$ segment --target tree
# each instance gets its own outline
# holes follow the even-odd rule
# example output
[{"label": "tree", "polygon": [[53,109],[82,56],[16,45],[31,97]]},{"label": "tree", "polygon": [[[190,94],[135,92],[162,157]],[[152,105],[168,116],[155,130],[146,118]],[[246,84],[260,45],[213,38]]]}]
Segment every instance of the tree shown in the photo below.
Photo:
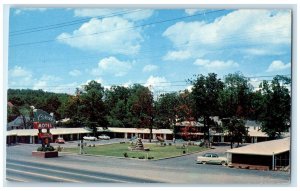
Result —
[{"label": "tree", "polygon": [[260,92],[262,99],[260,103],[263,105],[262,113],[258,117],[262,124],[261,129],[268,134],[270,139],[274,139],[280,137],[282,132],[285,132],[289,130],[291,122],[290,123],[291,105],[291,99],[290,92],[288,87],[291,83],[291,79],[283,76],[278,75],[274,77],[271,83],[264,81],[260,86],[261,88]]},{"label": "tree", "polygon": [[59,112],[58,111],[58,110],[61,105],[61,103],[58,97],[59,96],[53,95],[49,96],[51,97],[46,98],[43,105],[39,107],[41,108],[40,109],[44,110],[50,113],[53,113],[56,118],[60,118],[61,117]]},{"label": "tree", "polygon": [[105,128],[106,128],[108,124],[107,117],[107,112],[104,103],[102,99],[104,95],[104,89],[101,85],[101,84],[97,82],[92,80],[88,84],[84,86],[84,90],[82,94],[80,95],[82,103],[80,110],[80,114],[83,116],[84,124],[91,128],[92,128],[94,136],[96,136],[97,128],[97,126],[101,126]]},{"label": "tree", "polygon": [[72,126],[86,126],[92,129],[94,136],[96,136],[97,126],[101,126],[106,128],[108,124],[107,119],[107,111],[105,105],[103,101],[104,89],[101,84],[95,81],[90,81],[87,85],[83,86],[83,90],[77,91],[76,95],[70,97],[66,106],[66,116],[70,117],[71,121],[69,125]]},{"label": "tree", "polygon": [[132,86],[130,96],[128,100],[128,104],[127,106],[130,112],[129,115],[130,120],[131,118],[131,125],[136,128],[145,127],[143,128],[148,128],[150,129],[150,133],[149,140],[151,143],[152,135],[153,122],[154,114],[154,105],[153,96],[151,92],[148,88],[138,84],[136,84]]},{"label": "tree", "polygon": [[222,119],[223,126],[225,130],[226,131],[227,131],[230,138],[231,146],[232,149],[233,147],[233,143],[236,142],[239,144],[237,145],[238,147],[240,142],[241,144],[244,138],[245,139],[248,135],[248,130],[246,126],[245,128],[245,124],[244,121],[239,119],[235,117],[231,117],[233,118],[226,118]]},{"label": "tree", "polygon": [[196,133],[198,133],[197,129],[189,124],[190,125],[188,125],[183,128],[181,128],[181,135],[183,139],[188,141],[193,140],[195,140],[197,137]]},{"label": "tree", "polygon": [[244,118],[250,115],[250,96],[253,88],[252,87],[248,79],[244,77],[241,73],[235,73],[233,74],[229,74],[225,77],[224,88],[221,92],[220,100],[221,104],[221,114],[220,112],[221,117],[231,117],[236,116],[240,118]]},{"label": "tree", "polygon": [[213,73],[209,73],[208,76],[198,75],[196,79],[194,80],[189,80],[193,86],[192,89],[191,95],[194,102],[194,115],[197,120],[201,117],[202,117],[204,121],[204,133],[205,137],[204,138],[210,142],[209,128],[210,128],[208,123],[209,121],[209,117],[218,115],[220,112],[220,104],[218,100],[219,100],[221,91],[222,91],[224,86],[223,82],[219,79],[217,78],[217,74]]},{"label": "tree", "polygon": [[[168,93],[160,95],[158,100],[156,100],[155,105],[155,116],[154,121],[157,128],[169,128],[173,129],[173,133],[174,133],[176,132],[174,130],[175,122],[176,124],[177,109],[179,105],[179,95],[176,93]],[[175,136],[175,134],[174,134],[174,138]]]},{"label": "tree", "polygon": [[130,95],[130,91],[128,88],[120,86],[112,86],[110,89],[105,91],[105,104],[107,108],[110,108],[108,116],[108,121],[110,126],[124,127],[128,127],[129,126],[129,122],[128,118],[129,114],[128,113],[129,111],[127,107],[127,103]]}]

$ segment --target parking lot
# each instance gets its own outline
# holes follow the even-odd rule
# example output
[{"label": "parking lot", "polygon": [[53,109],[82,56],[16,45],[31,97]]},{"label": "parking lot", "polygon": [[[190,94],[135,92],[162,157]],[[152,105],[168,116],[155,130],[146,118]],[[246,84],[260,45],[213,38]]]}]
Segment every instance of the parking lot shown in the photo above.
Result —
[{"label": "parking lot", "polygon": [[[212,152],[224,156],[226,150],[230,148],[228,145],[216,146],[212,149],[208,151],[173,158],[154,161],[148,160],[131,159],[111,157],[101,156],[101,157],[78,155],[80,154],[59,153],[59,157],[46,159],[32,157],[31,152],[41,145],[35,144],[20,144],[22,145],[11,146],[7,147],[7,163],[16,163],[26,166],[28,162],[46,170],[38,173],[48,173],[47,176],[52,173],[46,169],[51,169],[51,166],[64,168],[72,174],[72,169],[76,169],[85,173],[105,173],[110,175],[108,176],[117,176],[128,177],[124,180],[135,178],[136,182],[148,182],[144,180],[147,180],[151,182],[172,183],[209,184],[281,184],[288,184],[290,180],[290,174],[286,172],[272,171],[262,171],[242,169],[233,169],[220,165],[196,164],[196,157],[206,152]],[[113,139],[109,140],[87,141],[87,144],[104,144],[117,143],[125,140],[123,139]],[[65,144],[60,144],[63,147],[73,147],[78,145],[78,141],[72,141]],[[52,143],[55,148],[58,144]],[[68,178],[74,180],[70,177]]]}]

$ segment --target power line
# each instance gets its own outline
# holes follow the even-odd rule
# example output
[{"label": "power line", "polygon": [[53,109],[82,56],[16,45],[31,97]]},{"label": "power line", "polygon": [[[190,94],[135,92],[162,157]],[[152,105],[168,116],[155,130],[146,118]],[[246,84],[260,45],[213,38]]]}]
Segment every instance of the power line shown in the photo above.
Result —
[{"label": "power line", "polygon": [[[236,46],[229,48],[224,49],[223,47],[215,49],[212,51],[208,51],[208,53],[206,54],[213,53],[219,51],[229,51],[227,50],[242,48],[255,46],[258,44],[250,44],[244,45],[243,40],[245,40],[250,41],[248,40],[256,37],[254,36],[250,37],[252,38],[246,37],[248,38],[243,37],[244,33],[243,35],[234,35],[228,36],[225,38],[219,38],[220,42],[221,40],[223,44],[230,40],[230,44],[234,42],[230,39],[233,39],[239,43],[240,44],[242,44],[240,46]],[[145,55],[151,55],[151,58],[155,58],[162,57],[161,55],[157,56],[153,56],[153,53],[158,53],[152,50],[158,50],[158,48],[162,47],[166,47],[166,45],[161,45],[159,46],[155,46],[155,47],[148,50],[142,51],[139,52],[138,56]],[[190,48],[199,46],[198,44],[194,44],[190,45],[185,43],[180,43],[182,44],[176,45],[176,49],[181,48],[179,47]],[[260,33],[256,33],[256,35],[261,35],[260,37],[266,36],[267,37],[275,31],[271,31],[271,32]],[[118,50],[118,53],[128,54],[129,53],[126,48],[124,51],[120,50]],[[96,58],[99,58],[99,56],[95,56],[91,57],[86,57],[81,60],[84,60]],[[138,58],[138,60],[141,60],[148,59],[150,58]],[[188,41],[191,42],[200,42],[199,40],[195,40],[193,41]],[[134,57],[134,56],[130,56],[132,60]],[[79,61],[78,59],[75,61]],[[23,58],[22,61],[24,61]],[[73,61],[72,61],[73,63],[75,62]],[[281,28],[276,28],[279,29]]]},{"label": "power line", "polygon": [[16,36],[24,34],[36,32],[53,29],[60,28],[73,25],[80,24],[84,22],[88,21],[92,18],[102,19],[121,15],[129,14],[137,12],[143,11],[141,8],[140,10],[128,11],[117,12],[101,16],[95,17],[91,17],[83,19],[73,20],[74,21],[65,22],[49,25],[24,29],[10,32],[10,36]]},{"label": "power line", "polygon": [[[122,30],[131,30],[135,28],[137,28],[154,25],[155,24],[160,24],[173,21],[195,17],[201,15],[203,15],[203,13],[199,14],[196,14],[187,16],[179,17],[171,19],[157,21],[139,25],[131,26],[133,27],[122,28],[118,28],[114,30],[97,32],[89,34],[73,36],[71,37],[61,38],[58,40],[64,40],[68,39],[79,38],[88,36],[92,36],[101,34],[111,32]],[[31,45],[44,43],[53,42],[57,40],[55,39],[39,41],[34,42],[22,43],[10,45],[9,47],[15,47]],[[219,10],[208,12],[205,14],[210,14],[219,12],[224,11],[226,10],[222,9],[220,10]]]},{"label": "power line", "polygon": [[[160,82],[154,83],[157,84],[166,84],[168,85],[163,85],[159,86],[155,85],[154,87],[169,87],[167,86],[176,87],[180,87],[188,85],[190,85],[190,83],[184,80],[180,80],[176,81]],[[64,89],[65,88],[75,88],[79,86],[83,86],[84,84],[79,85],[75,87],[73,86],[75,85],[68,85],[70,86],[63,85],[65,86],[60,86],[60,84],[51,84],[53,85],[41,86],[44,87],[52,87],[53,89],[60,88]],[[278,75],[271,75],[269,76],[256,76],[244,77],[247,78],[259,78],[270,77],[274,77]],[[105,86],[122,86],[125,84],[105,84]],[[132,85],[135,84],[139,84],[144,85],[148,83],[144,82],[140,83],[136,82],[134,82],[130,84]],[[254,82],[271,81],[273,80],[257,80],[255,81],[251,81]],[[12,87],[32,87],[32,85],[27,85],[29,86],[9,86]],[[282,76],[289,76],[292,74],[285,74],[283,75],[279,75]],[[177,83],[186,83],[184,84],[175,84]],[[249,83],[251,83],[250,81]],[[287,86],[289,86],[288,84]]]}]

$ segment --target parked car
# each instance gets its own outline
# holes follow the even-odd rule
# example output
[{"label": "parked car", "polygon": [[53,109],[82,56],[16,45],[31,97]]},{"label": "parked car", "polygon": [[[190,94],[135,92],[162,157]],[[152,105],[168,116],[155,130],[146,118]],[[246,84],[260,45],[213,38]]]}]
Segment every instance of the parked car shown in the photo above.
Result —
[{"label": "parked car", "polygon": [[92,136],[84,136],[83,138],[84,140],[95,141],[97,140],[97,138]]},{"label": "parked car", "polygon": [[213,153],[207,153],[202,156],[198,156],[197,159],[197,163],[201,163],[204,164],[208,163],[213,164],[218,164],[227,165],[228,161],[226,157],[219,157],[217,154]]},{"label": "parked car", "polygon": [[55,143],[62,144],[66,143],[65,142],[65,141],[62,137],[58,137],[55,141]]},{"label": "parked car", "polygon": [[110,138],[110,137],[104,134],[101,135],[97,137],[100,139],[107,140],[111,139]]}]

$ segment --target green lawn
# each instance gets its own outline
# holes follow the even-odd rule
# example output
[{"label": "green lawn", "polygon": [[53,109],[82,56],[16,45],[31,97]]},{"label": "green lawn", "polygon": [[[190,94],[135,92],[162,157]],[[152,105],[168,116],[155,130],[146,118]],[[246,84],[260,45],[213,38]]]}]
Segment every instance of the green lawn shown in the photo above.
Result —
[{"label": "green lawn", "polygon": [[[144,144],[145,149],[146,148],[150,148],[150,151],[147,152],[143,151],[131,151],[127,148],[131,145],[129,143],[119,144],[121,143],[117,143],[113,144],[105,145],[101,145],[94,147],[85,147],[84,150],[86,154],[111,156],[121,157],[125,157],[124,156],[125,151],[127,153],[129,158],[138,158],[143,156],[146,158],[148,152],[148,157],[155,157],[152,159],[158,159],[170,157],[183,155],[183,151],[187,152],[186,153],[198,152],[208,149],[203,147],[195,146],[187,146],[186,148],[182,148],[181,146],[170,145],[164,146],[160,146],[160,144],[154,144],[156,143],[148,144]],[[77,147],[75,148],[64,148],[63,152],[68,152],[79,153],[79,148]]]}]

